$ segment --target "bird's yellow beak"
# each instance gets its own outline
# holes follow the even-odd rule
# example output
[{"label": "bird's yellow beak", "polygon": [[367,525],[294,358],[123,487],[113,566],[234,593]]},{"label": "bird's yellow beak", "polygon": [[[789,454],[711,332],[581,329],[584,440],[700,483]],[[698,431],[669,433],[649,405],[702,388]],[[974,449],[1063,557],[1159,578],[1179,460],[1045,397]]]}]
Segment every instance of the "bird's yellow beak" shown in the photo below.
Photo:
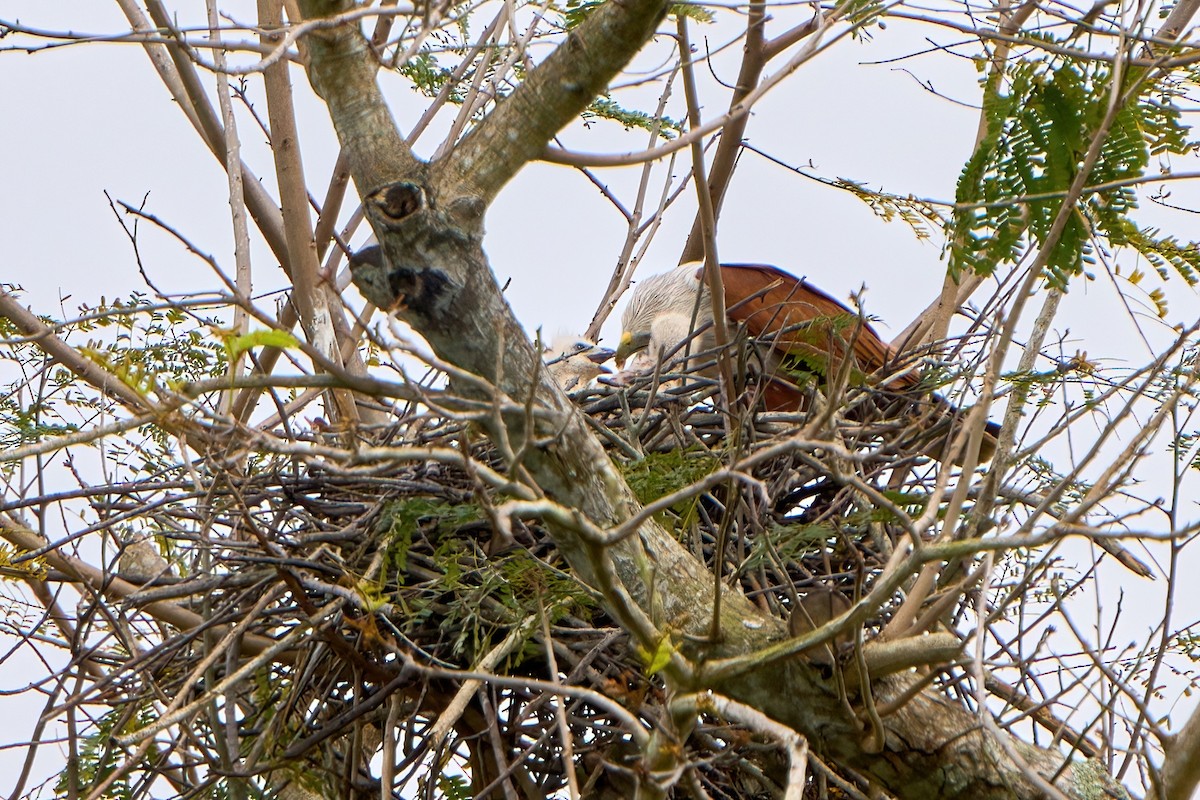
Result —
[{"label": "bird's yellow beak", "polygon": [[614,361],[618,369],[622,369],[627,359],[635,353],[649,346],[649,334],[635,334],[629,331],[623,331],[614,355]]}]

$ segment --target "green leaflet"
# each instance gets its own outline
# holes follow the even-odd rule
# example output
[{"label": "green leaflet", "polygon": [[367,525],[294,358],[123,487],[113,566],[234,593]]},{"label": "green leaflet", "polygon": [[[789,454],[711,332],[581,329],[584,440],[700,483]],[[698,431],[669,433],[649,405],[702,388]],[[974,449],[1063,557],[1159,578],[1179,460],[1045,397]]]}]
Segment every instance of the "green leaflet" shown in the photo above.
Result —
[{"label": "green leaflet", "polygon": [[388,504],[383,511],[379,530],[384,534],[390,560],[394,568],[400,571],[407,571],[407,557],[415,533],[420,525],[444,526],[447,530],[454,531],[483,517],[483,510],[476,503],[451,504],[441,500],[418,496],[409,498],[398,499]]},{"label": "green leaflet", "polygon": [[668,665],[675,650],[669,634],[664,634],[652,654],[639,646],[638,653],[647,665],[646,675],[653,675],[659,672]]},{"label": "green leaflet", "polygon": [[586,124],[598,118],[617,122],[627,129],[635,128],[654,132],[662,139],[671,140],[682,131],[682,123],[665,116],[658,117],[646,112],[623,107],[609,96],[602,96],[593,101],[583,112],[581,117]]},{"label": "green leaflet", "polygon": [[950,225],[952,275],[967,271],[988,275],[1003,263],[1013,263],[1027,247],[1050,247],[1045,275],[1052,284],[1063,287],[1092,260],[1093,232],[1115,246],[1131,246],[1153,263],[1165,278],[1168,265],[1192,283],[1200,262],[1195,244],[1157,238],[1156,231],[1139,228],[1129,216],[1138,206],[1133,186],[1107,185],[1145,176],[1153,153],[1187,151],[1190,146],[1176,101],[1184,88],[1168,76],[1147,84],[1118,110],[1104,140],[1086,186],[1082,198],[1070,214],[1058,240],[1050,245],[1050,236],[1067,191],[1078,176],[1095,133],[1100,129],[1112,99],[1112,71],[1107,64],[1077,62],[1057,57],[1009,64],[1005,89],[985,92],[983,110],[988,130],[961,173],[956,194],[957,204],[973,207],[956,209]]},{"label": "green leaflet", "polygon": [[661,453],[651,453],[637,461],[621,464],[622,474],[640,503],[647,504],[690,485],[719,468],[719,460],[710,453],[702,451],[675,450]]},{"label": "green leaflet", "polygon": [[243,353],[255,347],[273,347],[281,349],[288,349],[298,347],[298,342],[290,332],[279,329],[261,329],[243,335],[231,336],[225,340],[225,344],[229,359],[231,362]]}]

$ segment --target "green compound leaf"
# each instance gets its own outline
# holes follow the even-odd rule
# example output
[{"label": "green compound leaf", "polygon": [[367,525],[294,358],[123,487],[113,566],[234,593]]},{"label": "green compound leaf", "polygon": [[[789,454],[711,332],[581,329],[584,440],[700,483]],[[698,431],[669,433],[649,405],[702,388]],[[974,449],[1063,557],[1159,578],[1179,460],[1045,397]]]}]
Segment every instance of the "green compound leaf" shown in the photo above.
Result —
[{"label": "green compound leaf", "polygon": [[1094,237],[1103,237],[1114,247],[1129,246],[1152,263],[1164,278],[1171,267],[1190,283],[1195,282],[1200,259],[1195,243],[1159,238],[1155,230],[1141,228],[1130,218],[1138,203],[1132,182],[1146,175],[1152,153],[1188,153],[1192,148],[1178,103],[1190,82],[1169,75],[1149,82],[1117,110],[1086,183],[1083,196],[1070,212],[1060,237],[1052,242],[1050,236],[1068,190],[1078,177],[1093,138],[1101,128],[1113,100],[1113,73],[1107,64],[1083,62],[1060,56],[1010,63],[1003,89],[987,82],[983,106],[987,132],[960,174],[956,195],[958,206],[948,227],[951,271],[955,276],[966,270],[986,276],[1004,263],[1014,263],[1027,248],[1048,247],[1045,278],[1062,289],[1093,260]]},{"label": "green compound leaf", "polygon": [[226,339],[225,344],[230,361],[232,361],[248,350],[257,347],[273,347],[281,349],[291,349],[299,347],[299,343],[290,332],[278,329],[262,329],[242,335],[232,336]]}]

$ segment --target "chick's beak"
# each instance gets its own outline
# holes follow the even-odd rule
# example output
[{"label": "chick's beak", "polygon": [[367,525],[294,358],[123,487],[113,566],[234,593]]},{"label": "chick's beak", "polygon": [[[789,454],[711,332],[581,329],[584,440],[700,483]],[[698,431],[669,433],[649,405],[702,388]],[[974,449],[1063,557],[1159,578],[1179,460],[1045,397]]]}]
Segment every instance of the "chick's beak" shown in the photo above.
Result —
[{"label": "chick's beak", "polygon": [[610,349],[597,346],[593,346],[588,352],[586,356],[589,361],[599,365],[608,360],[614,356],[614,351]]}]

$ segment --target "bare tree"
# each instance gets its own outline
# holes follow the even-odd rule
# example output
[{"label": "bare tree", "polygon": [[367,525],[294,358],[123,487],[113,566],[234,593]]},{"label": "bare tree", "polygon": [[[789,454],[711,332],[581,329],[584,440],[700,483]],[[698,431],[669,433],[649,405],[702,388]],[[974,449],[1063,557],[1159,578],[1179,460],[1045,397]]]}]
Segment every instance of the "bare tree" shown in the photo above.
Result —
[{"label": "bare tree", "polygon": [[[1139,186],[1195,177],[1163,166],[1192,154],[1185,108],[1197,50],[1186,32],[1196,3],[1175,4],[1159,24],[1156,7],[959,6],[933,11],[911,4],[671,6],[658,0],[571,4],[359,4],[344,0],[259,0],[253,27],[207,3],[205,26],[190,29],[162,0],[117,0],[130,28],[105,40],[138,45],[228,178],[234,252],[212,257],[190,241],[186,224],[119,200],[112,205],[137,254],[148,227],[173,238],[213,269],[212,291],[180,299],[143,270],[150,291],[53,319],[26,308],[15,285],[0,294],[5,376],[1,571],[17,586],[5,632],[45,670],[28,688],[46,695],[12,796],[32,796],[35,759],[54,740],[69,754],[52,790],[65,797],[656,797],[1189,797],[1200,780],[1199,715],[1172,714],[1162,689],[1167,672],[1189,689],[1192,620],[1175,612],[1196,529],[1187,492],[1196,461],[1196,322],[1155,337],[1144,365],[1108,371],[1050,339],[1062,295],[1097,262],[1116,274],[1117,254],[1195,280],[1197,245],[1135,221]],[[938,51],[974,58],[982,73],[979,128],[952,202],[887,193],[754,150],[944,244],[949,268],[942,293],[893,345],[924,372],[920,391],[895,395],[886,375],[856,376],[850,365],[810,383],[805,409],[788,415],[757,412],[754,343],[730,328],[707,357],[720,368],[649,374],[564,395],[511,310],[485,255],[484,214],[516,173],[538,159],[574,166],[602,190],[627,225],[588,335],[595,339],[670,208],[691,203],[697,212],[681,259],[719,263],[717,224],[758,103],[805,64],[846,39],[880,34],[889,23],[928,26]],[[301,163],[294,83],[304,74],[326,105],[341,148],[332,177],[319,186]],[[1080,617],[1111,576],[1130,586],[1166,579],[1150,643],[1119,646],[1120,605]],[[647,143],[635,153],[590,154],[563,148],[554,137],[582,120],[624,125]],[[98,44],[96,37],[3,22],[7,51]],[[266,269],[253,261],[252,232],[287,276],[287,300],[268,312],[256,295]],[[416,87],[427,101],[415,119],[395,116],[380,85]],[[242,157],[248,120],[270,138],[269,180]],[[952,424],[934,424],[919,400],[937,390],[965,409]],[[626,198],[591,170],[622,165],[637,175]],[[714,58],[740,47],[736,83],[722,90]],[[1137,482],[1153,459],[1169,461],[1170,491]],[[988,415],[1003,420],[995,458],[978,463]],[[415,145],[438,121],[446,137],[426,160]],[[731,33],[722,47],[693,44],[695,26]],[[861,334],[865,310],[839,327],[846,338]],[[947,441],[962,463],[924,456]],[[351,278],[369,306],[342,297]],[[718,281],[712,319],[725,322]],[[993,296],[968,305],[993,276]],[[47,457],[68,454],[61,476]]]}]

